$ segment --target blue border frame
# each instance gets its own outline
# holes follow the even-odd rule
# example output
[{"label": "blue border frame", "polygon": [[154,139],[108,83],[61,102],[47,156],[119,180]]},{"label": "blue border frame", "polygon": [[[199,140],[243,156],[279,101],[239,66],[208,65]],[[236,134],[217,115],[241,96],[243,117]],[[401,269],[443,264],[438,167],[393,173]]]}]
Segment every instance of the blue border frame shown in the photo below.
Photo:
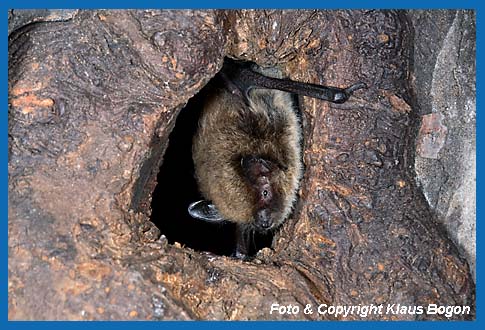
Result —
[{"label": "blue border frame", "polygon": [[[368,0],[364,1],[350,0],[343,2],[330,3],[326,1],[301,1],[275,0],[262,2],[253,0],[239,1],[230,1],[230,5],[225,1],[196,1],[192,0],[150,1],[146,0],[132,1],[112,1],[100,0],[72,1],[68,2],[57,0],[41,1],[29,0],[18,2],[11,0],[2,0],[0,4],[0,11],[2,28],[5,32],[1,47],[2,64],[1,69],[3,86],[0,90],[3,109],[0,122],[2,130],[7,137],[8,123],[7,107],[8,75],[7,65],[8,61],[8,42],[6,35],[8,24],[7,17],[7,9],[12,8],[146,8],[251,8],[324,8],[330,9],[345,8],[401,8],[410,9],[414,8],[425,9],[476,9],[477,23],[477,110],[481,106],[479,88],[483,73],[480,66],[482,57],[481,46],[482,32],[482,0],[442,1],[410,1]],[[477,320],[473,322],[418,322],[386,322],[368,321],[364,323],[346,322],[281,322],[194,322],[118,322],[30,322],[8,321],[8,302],[7,298],[8,290],[7,250],[8,234],[8,158],[7,153],[8,141],[5,137],[0,143],[1,151],[1,163],[6,166],[1,177],[2,193],[1,206],[4,242],[1,248],[2,269],[0,273],[1,284],[5,285],[1,295],[0,304],[2,315],[0,322],[0,329],[22,328],[31,329],[63,329],[67,327],[72,329],[101,328],[125,329],[174,328],[180,329],[189,328],[198,328],[225,329],[229,327],[238,329],[247,327],[262,328],[289,329],[295,326],[310,329],[314,329],[322,327],[338,328],[359,327],[385,328],[398,326],[407,328],[458,327],[466,329],[471,328],[483,328],[480,304],[479,279],[477,285]],[[480,133],[480,111],[477,111],[477,147],[481,145],[483,139]],[[477,220],[483,210],[480,205],[481,187],[477,184]],[[477,274],[481,274],[480,270],[481,260],[477,257]],[[480,151],[477,149],[477,165],[481,163]],[[477,255],[481,246],[477,238]],[[480,183],[481,174],[477,170],[477,179]],[[481,228],[479,220],[477,222],[477,232]]]},{"label": "blue border frame", "polygon": [[309,8],[341,9],[343,8],[366,9],[384,8],[389,9],[406,9],[419,8],[434,9],[452,9],[456,8],[465,9],[475,9],[479,7],[479,0],[474,1],[468,0],[457,1],[447,0],[442,1],[434,0],[429,0],[419,1],[413,0],[409,1],[397,0],[393,1],[385,0],[347,0],[344,2],[336,2],[332,3],[327,1],[305,0],[296,2],[291,0],[271,0],[267,1],[247,0],[234,0],[229,2],[221,0],[204,0],[200,1],[192,0],[178,0],[162,1],[145,0],[133,1],[123,0],[119,1],[107,0],[96,1],[92,0],[81,1],[45,0],[41,2],[34,0],[15,1],[11,0],[4,0],[5,4],[0,4],[1,8],[22,8],[26,9],[39,8],[66,8],[70,9],[79,8],[170,8],[178,9],[191,8],[221,8],[225,9],[244,8]]}]

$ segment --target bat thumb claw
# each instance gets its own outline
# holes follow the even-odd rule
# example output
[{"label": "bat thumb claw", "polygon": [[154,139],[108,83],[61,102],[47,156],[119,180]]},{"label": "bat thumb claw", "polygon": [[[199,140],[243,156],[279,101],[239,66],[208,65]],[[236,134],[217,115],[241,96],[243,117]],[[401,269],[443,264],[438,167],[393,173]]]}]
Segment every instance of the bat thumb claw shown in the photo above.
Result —
[{"label": "bat thumb claw", "polygon": [[351,94],[355,91],[361,89],[368,88],[368,87],[365,83],[361,82],[354,84],[351,86],[345,89],[345,92],[350,95]]}]

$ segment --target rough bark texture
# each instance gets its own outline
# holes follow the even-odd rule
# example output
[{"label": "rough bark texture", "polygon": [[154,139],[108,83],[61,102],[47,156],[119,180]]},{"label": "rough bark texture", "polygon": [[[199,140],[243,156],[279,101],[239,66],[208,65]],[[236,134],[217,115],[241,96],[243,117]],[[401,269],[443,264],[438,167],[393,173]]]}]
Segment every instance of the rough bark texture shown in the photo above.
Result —
[{"label": "rough bark texture", "polygon": [[[272,304],[305,306],[390,304],[425,307],[429,304],[472,306],[472,315],[455,315],[453,319],[474,318],[474,286],[467,265],[434,217],[414,178],[414,139],[418,123],[413,92],[409,87],[413,34],[404,13],[386,11],[78,11],[67,19],[32,20],[9,34],[9,319],[332,319],[329,315],[310,314],[284,315],[268,313]],[[306,119],[305,174],[296,213],[275,237],[273,249],[264,249],[252,263],[205,254],[175,245],[169,245],[149,221],[150,195],[156,184],[156,175],[179,109],[219,70],[225,55],[255,61],[261,65],[280,65],[292,79],[344,87],[361,80],[370,86],[341,106],[306,98],[302,101]],[[372,314],[365,319],[446,319],[445,315]],[[345,319],[361,319],[358,314]]]}]

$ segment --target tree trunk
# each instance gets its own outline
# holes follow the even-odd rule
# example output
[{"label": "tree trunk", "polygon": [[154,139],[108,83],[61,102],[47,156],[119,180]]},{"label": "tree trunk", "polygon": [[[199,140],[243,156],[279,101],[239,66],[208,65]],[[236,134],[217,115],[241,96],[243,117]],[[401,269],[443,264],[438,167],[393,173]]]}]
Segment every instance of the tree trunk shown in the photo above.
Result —
[{"label": "tree trunk", "polygon": [[[143,11],[79,11],[22,20],[9,35],[9,319],[241,319],[448,319],[444,314],[427,314],[428,305],[470,306],[470,314],[453,314],[450,319],[474,319],[475,289],[467,265],[434,217],[414,179],[415,137],[418,125],[417,106],[411,84],[413,32],[403,11]],[[150,201],[169,136],[181,107],[217,73],[225,56],[254,61],[263,66],[278,65],[294,80],[344,87],[363,80],[369,88],[358,92],[346,103],[338,105],[308,98],[301,99],[305,120],[305,174],[296,211],[275,236],[272,249],[263,249],[253,261],[247,262],[201,252],[167,242],[150,220]],[[338,315],[318,313],[318,305],[338,306],[383,305],[382,313]],[[298,314],[271,313],[272,304],[299,306]],[[412,306],[424,306],[423,314],[412,313]]]}]

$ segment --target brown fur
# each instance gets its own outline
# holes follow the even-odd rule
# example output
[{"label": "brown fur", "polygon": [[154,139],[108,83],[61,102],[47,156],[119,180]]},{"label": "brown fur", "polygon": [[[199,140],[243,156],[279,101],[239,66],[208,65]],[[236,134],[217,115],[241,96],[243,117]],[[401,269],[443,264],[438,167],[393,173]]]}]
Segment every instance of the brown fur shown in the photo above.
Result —
[{"label": "brown fur", "polygon": [[246,156],[263,156],[279,165],[271,177],[272,186],[279,202],[278,215],[273,227],[282,223],[290,213],[295,200],[298,187],[303,171],[301,152],[301,128],[290,94],[276,90],[262,89],[253,89],[249,95],[249,108],[243,101],[240,96],[232,94],[224,88],[219,88],[207,99],[199,122],[199,128],[193,143],[193,157],[199,188],[205,199],[211,201],[225,219],[241,224],[249,224],[254,221],[255,197],[250,186],[244,179],[241,169],[241,157]]}]

